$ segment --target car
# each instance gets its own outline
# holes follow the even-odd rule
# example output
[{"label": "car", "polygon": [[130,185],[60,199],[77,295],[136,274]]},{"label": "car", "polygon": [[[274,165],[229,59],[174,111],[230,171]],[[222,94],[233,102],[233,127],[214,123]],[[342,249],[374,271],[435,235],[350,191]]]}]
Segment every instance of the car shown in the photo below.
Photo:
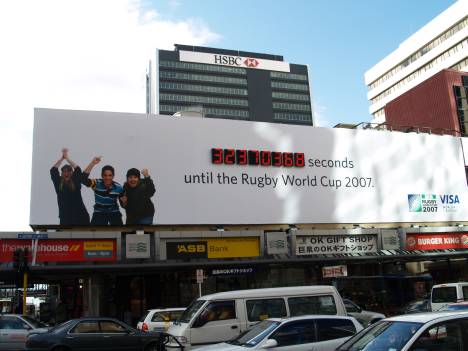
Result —
[{"label": "car", "polygon": [[440,309],[438,310],[441,311],[468,311],[468,302],[461,302],[457,303],[452,303],[448,304]]},{"label": "car", "polygon": [[166,332],[173,322],[180,318],[185,308],[168,308],[164,309],[152,309],[148,310],[146,314],[140,319],[137,325],[137,329],[144,331]]},{"label": "car", "polygon": [[100,351],[102,350],[151,351],[162,350],[161,343],[165,342],[165,335],[160,333],[144,332],[133,328],[118,320],[111,318],[89,318],[73,319],[59,325],[43,333],[30,333],[27,339],[25,351],[63,351],[86,350]]},{"label": "car", "polygon": [[431,311],[437,311],[441,308],[450,303],[460,302],[468,299],[468,282],[460,282],[456,283],[449,283],[434,285],[431,291]]},{"label": "car", "polygon": [[318,315],[310,315],[283,319],[277,318],[266,319],[260,322],[230,341],[194,349],[198,351],[241,351],[265,349],[270,348],[295,351],[309,350],[334,351],[337,346],[363,328],[354,317],[344,316]]},{"label": "car", "polygon": [[381,320],[355,335],[338,347],[335,351],[357,351],[361,350],[370,351],[386,351],[390,350],[395,351],[455,351],[468,350],[468,340],[466,333],[468,326],[468,312],[434,312],[430,313],[425,313],[405,315],[388,318]]},{"label": "car", "polygon": [[0,350],[24,350],[26,340],[29,333],[32,332],[47,331],[47,326],[31,317],[14,314],[0,314]]},{"label": "car", "polygon": [[430,299],[428,298],[426,299],[420,299],[414,300],[410,302],[401,310],[401,314],[411,314],[418,313],[431,312],[431,308]]},{"label": "car", "polygon": [[385,318],[385,315],[380,313],[364,310],[358,305],[352,301],[348,299],[343,299],[347,313],[351,316],[355,318],[365,327],[378,321]]}]

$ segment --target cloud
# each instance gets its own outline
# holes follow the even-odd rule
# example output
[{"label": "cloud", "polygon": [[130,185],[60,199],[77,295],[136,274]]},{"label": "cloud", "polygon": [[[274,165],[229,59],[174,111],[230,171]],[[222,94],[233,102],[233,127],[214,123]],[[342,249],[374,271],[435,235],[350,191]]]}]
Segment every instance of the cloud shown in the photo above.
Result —
[{"label": "cloud", "polygon": [[326,112],[326,108],[325,106],[320,104],[315,101],[313,101],[313,105],[314,117],[315,126],[320,127],[332,127],[332,123],[328,120],[327,121]]},{"label": "cloud", "polygon": [[[150,58],[154,56],[156,48],[172,49],[175,42],[196,45],[204,45],[215,42],[219,37],[201,19],[191,18],[174,21],[161,19],[156,9],[143,9],[141,1],[110,0],[104,1],[12,1],[0,1],[1,56],[0,61],[0,119],[1,131],[0,140],[2,199],[0,203],[0,231],[13,230],[28,230],[33,116],[34,107],[133,112],[145,113],[145,72]],[[49,137],[53,139],[55,131],[51,129]]]}]

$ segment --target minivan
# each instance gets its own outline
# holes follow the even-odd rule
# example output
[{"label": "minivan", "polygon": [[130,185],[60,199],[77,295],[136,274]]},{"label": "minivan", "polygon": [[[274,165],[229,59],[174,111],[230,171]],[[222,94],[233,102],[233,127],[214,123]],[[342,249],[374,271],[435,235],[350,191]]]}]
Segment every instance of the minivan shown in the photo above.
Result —
[{"label": "minivan", "polygon": [[[200,297],[191,303],[179,319],[169,328],[168,333],[173,336],[184,346],[184,350],[189,350],[192,346],[196,346],[222,342],[232,339],[258,322],[270,318],[284,318],[305,315],[347,315],[345,307],[341,297],[334,286],[299,286],[297,287],[289,287],[243,290],[217,293]],[[165,346],[171,349],[172,343]]]},{"label": "minivan", "polygon": [[432,287],[431,296],[431,307],[432,311],[437,311],[448,304],[461,301],[468,300],[468,282],[460,282],[456,283],[450,283],[435,285]]}]

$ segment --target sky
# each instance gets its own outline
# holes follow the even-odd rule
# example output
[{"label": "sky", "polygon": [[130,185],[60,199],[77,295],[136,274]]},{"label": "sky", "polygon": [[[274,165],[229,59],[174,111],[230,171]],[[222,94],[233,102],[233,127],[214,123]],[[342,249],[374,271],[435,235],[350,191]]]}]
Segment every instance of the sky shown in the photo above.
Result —
[{"label": "sky", "polygon": [[[0,202],[0,231],[29,230],[29,205],[31,173],[33,117],[35,107],[145,113],[145,70],[156,49],[172,49],[174,43],[206,46],[283,55],[286,62],[309,65],[316,121],[319,126],[331,127],[339,123],[356,123],[370,121],[363,73],[398,47],[400,43],[452,4],[455,0],[270,0],[240,1],[214,0],[88,0],[70,1],[62,0],[0,1],[0,182],[3,196]],[[55,131],[51,129],[49,138],[53,138]]]}]

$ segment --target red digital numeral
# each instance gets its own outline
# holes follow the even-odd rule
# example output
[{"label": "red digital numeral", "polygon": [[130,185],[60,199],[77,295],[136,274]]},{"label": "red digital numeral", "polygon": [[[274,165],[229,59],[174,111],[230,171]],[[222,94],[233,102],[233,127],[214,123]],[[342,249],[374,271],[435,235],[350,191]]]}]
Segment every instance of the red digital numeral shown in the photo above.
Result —
[{"label": "red digital numeral", "polygon": [[272,152],[272,165],[276,167],[281,167],[282,165],[282,153],[280,152]]},{"label": "red digital numeral", "polygon": [[294,156],[295,163],[295,167],[304,167],[305,165],[305,160],[304,153],[295,153]]},{"label": "red digital numeral", "polygon": [[294,163],[294,161],[293,154],[288,152],[284,152],[286,153],[283,153],[283,163],[284,167],[293,167]]},{"label": "red digital numeral", "polygon": [[269,151],[262,151],[260,152],[261,160],[261,165],[264,166],[271,166],[271,160],[272,162],[271,156],[271,152]]},{"label": "red digital numeral", "polygon": [[223,162],[223,149],[217,148],[212,148],[212,163],[215,164],[222,164]]},{"label": "red digital numeral", "polygon": [[259,158],[260,152],[256,150],[249,150],[248,153],[248,164],[251,165],[259,165]]},{"label": "red digital numeral", "polygon": [[230,165],[235,164],[235,150],[233,149],[224,149],[224,162],[225,164]]},{"label": "red digital numeral", "polygon": [[248,157],[247,150],[236,150],[236,154],[237,164],[240,165],[247,165],[248,161]]}]

